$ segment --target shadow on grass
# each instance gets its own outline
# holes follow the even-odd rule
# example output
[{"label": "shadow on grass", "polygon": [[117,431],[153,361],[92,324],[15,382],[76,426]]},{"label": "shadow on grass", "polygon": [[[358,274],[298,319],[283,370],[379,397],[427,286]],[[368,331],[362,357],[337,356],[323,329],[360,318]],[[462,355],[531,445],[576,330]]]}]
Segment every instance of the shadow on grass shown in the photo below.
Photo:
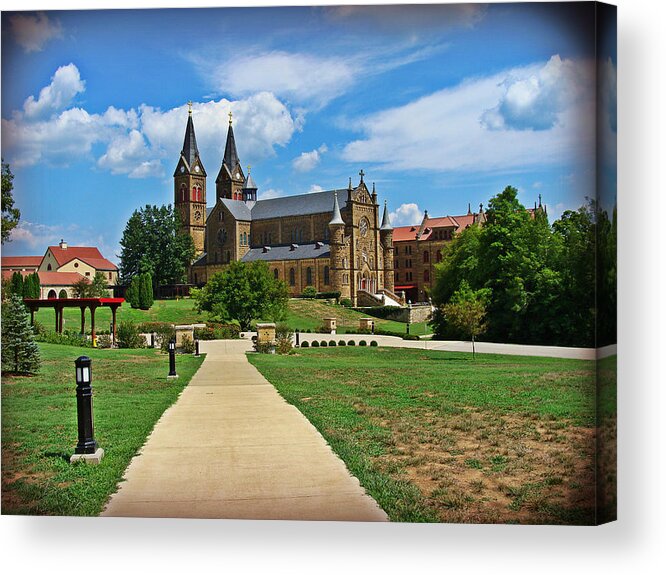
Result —
[{"label": "shadow on grass", "polygon": [[46,452],[43,454],[45,457],[54,458],[58,458],[64,460],[67,464],[68,462],[69,464],[70,460],[71,453],[57,452]]}]

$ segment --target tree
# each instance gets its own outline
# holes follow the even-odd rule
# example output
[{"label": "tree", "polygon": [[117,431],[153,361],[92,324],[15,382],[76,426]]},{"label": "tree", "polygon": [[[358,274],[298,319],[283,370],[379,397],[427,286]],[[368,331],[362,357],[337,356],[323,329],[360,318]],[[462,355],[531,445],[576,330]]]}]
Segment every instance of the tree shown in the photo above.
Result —
[{"label": "tree", "polygon": [[266,262],[258,261],[248,263],[233,261],[225,271],[214,274],[202,289],[191,289],[191,295],[195,300],[198,311],[208,311],[212,316],[224,321],[237,320],[243,330],[249,330],[252,319],[268,319],[276,321],[284,316],[288,297],[288,287],[283,281],[275,279]]},{"label": "tree", "polygon": [[28,298],[37,299],[40,297],[40,282],[38,273],[35,272],[25,277],[24,280],[24,285],[23,292],[24,298]]},{"label": "tree", "polygon": [[1,355],[2,369],[18,373],[35,373],[39,370],[40,364],[39,348],[34,340],[34,333],[30,323],[30,316],[19,294],[12,294],[8,302],[2,306],[2,338]]},{"label": "tree", "polygon": [[104,273],[98,271],[95,275],[89,289],[89,293],[88,297],[99,298],[108,296],[108,283],[106,277]]},{"label": "tree", "polygon": [[138,307],[143,310],[148,310],[153,305],[152,277],[150,273],[146,272],[138,276]]},{"label": "tree", "polygon": [[135,276],[147,272],[151,274],[155,286],[182,282],[185,278],[187,267],[194,258],[195,250],[192,238],[187,234],[178,233],[180,216],[169,206],[147,206],[134,212],[127,223],[121,239],[120,272],[123,283],[127,283]]},{"label": "tree", "polygon": [[23,297],[24,287],[24,281],[22,273],[16,270],[12,275],[11,282],[11,293]]},{"label": "tree", "polygon": [[1,232],[1,243],[3,244],[7,241],[11,241],[9,238],[12,230],[17,226],[20,218],[20,210],[14,207],[13,188],[13,180],[14,176],[11,172],[8,164],[2,160],[1,165],[1,209],[2,213]]},{"label": "tree", "polygon": [[75,298],[85,298],[90,297],[91,282],[85,277],[81,276],[82,277],[72,284],[72,288],[73,294]]},{"label": "tree", "polygon": [[461,286],[453,295],[449,303],[444,305],[440,309],[441,313],[440,317],[450,324],[454,329],[471,338],[473,355],[475,358],[475,338],[485,332],[487,326],[484,320],[486,315],[486,303],[489,293],[489,289],[472,290],[467,282],[464,279]]},{"label": "tree", "polygon": [[130,284],[126,292],[125,297],[128,302],[133,309],[138,309],[140,306],[140,301],[139,297],[140,291],[141,275],[135,275],[131,280]]}]

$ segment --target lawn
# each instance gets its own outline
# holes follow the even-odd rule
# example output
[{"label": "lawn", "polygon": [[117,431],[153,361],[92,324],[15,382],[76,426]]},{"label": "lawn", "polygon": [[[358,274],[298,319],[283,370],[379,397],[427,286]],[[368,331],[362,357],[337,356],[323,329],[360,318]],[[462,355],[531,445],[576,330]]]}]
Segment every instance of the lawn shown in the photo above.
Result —
[{"label": "lawn", "polygon": [[[588,361],[479,354],[473,361],[470,354],[379,347],[375,348],[335,348],[299,350],[294,356],[249,355],[250,361],[271,381],[286,400],[297,407],[311,421],[393,521],[429,521],[485,523],[594,524],[595,484],[595,379],[594,362]],[[614,402],[614,393],[608,393],[602,403]],[[600,405],[601,411],[613,411],[612,405]]]},{"label": "lawn", "polygon": [[[178,379],[167,381],[168,365],[167,357],[154,350],[98,350],[39,343],[43,363],[39,376],[21,377],[3,374],[2,381],[2,514],[60,515],[97,515],[114,491],[132,457],[136,454],[164,410],[173,403],[203,361],[203,357],[177,356]],[[70,464],[69,459],[77,442],[77,426],[74,372],[74,359],[81,355],[87,355],[93,359],[95,438],[106,453],[100,465]]]}]

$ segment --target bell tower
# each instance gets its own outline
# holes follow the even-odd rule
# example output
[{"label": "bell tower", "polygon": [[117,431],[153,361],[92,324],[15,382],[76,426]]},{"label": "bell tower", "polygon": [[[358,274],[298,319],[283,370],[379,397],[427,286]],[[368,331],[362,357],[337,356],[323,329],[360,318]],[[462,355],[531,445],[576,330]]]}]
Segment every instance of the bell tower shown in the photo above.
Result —
[{"label": "bell tower", "polygon": [[204,251],[204,246],[206,219],[206,173],[199,156],[192,116],[192,103],[189,102],[188,117],[183,146],[177,166],[173,176],[174,180],[174,201],[175,211],[181,218],[179,231],[190,235],[193,240],[197,256]]},{"label": "bell tower", "polygon": [[246,179],[241,166],[236,147],[232,123],[232,113],[230,110],[229,115],[229,124],[223,161],[216,180],[216,201],[224,198],[236,200],[243,200],[244,196],[243,191]]}]

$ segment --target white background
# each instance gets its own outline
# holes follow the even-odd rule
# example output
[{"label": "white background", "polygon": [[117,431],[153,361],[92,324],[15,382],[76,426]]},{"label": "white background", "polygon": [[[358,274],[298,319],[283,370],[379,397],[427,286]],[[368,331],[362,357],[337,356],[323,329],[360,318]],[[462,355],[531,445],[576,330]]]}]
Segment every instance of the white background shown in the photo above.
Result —
[{"label": "white background", "polygon": [[[93,573],[182,572],[218,571],[252,573],[422,573],[426,572],[501,573],[666,573],[663,531],[666,452],[664,426],[665,393],[664,282],[666,218],[661,200],[666,189],[663,175],[666,162],[664,131],[666,56],[662,2],[645,0],[618,0],[619,204],[620,237],[619,388],[619,522],[599,528],[321,523],[129,519],[0,517],[0,564],[6,573],[68,573],[86,570]],[[0,0],[1,9],[57,9],[87,7],[81,2],[14,1]],[[97,2],[95,7],[184,6],[184,2],[137,1]],[[223,3],[197,0],[194,6],[219,5]]]}]

